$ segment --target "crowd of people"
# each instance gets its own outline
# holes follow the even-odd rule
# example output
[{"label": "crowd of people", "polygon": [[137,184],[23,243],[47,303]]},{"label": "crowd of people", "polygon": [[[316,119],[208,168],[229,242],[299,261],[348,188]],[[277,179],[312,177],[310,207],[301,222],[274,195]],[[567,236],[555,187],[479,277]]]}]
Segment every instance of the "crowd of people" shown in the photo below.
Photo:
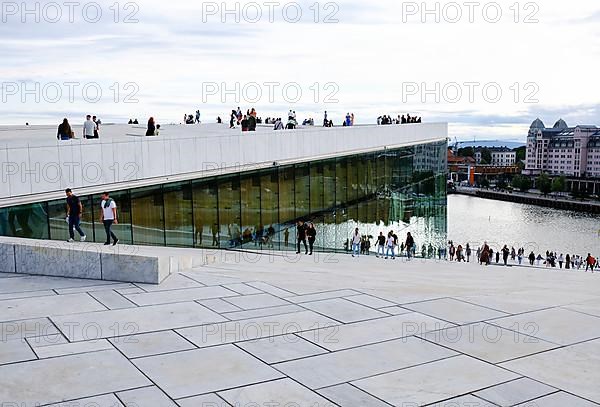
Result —
[{"label": "crowd of people", "polygon": [[[82,133],[82,137],[86,139],[98,139],[100,131],[101,121],[97,116],[87,115],[83,125]],[[72,128],[67,118],[64,118],[62,123],[58,126],[57,135],[57,139],[63,141],[74,139],[76,138],[76,133]]]},{"label": "crowd of people", "polygon": [[382,115],[377,118],[377,125],[388,125],[403,124],[418,123],[422,123],[422,118],[415,116],[410,116],[410,114],[399,116],[397,118],[393,118],[389,115]]},{"label": "crowd of people", "polygon": [[[247,110],[245,115],[239,106],[237,109],[232,109],[229,124],[231,130],[239,126],[243,132],[250,131],[256,131],[256,126],[264,122],[259,116],[254,108]],[[273,125],[273,130],[296,129],[298,126],[296,112],[290,109],[287,116],[287,121],[280,118],[269,117],[265,120],[264,124]],[[82,137],[88,139],[99,138],[101,120],[96,116],[88,115],[83,125]],[[393,119],[388,115],[384,115],[377,118],[377,125],[415,123],[421,123],[421,117],[412,117],[409,114],[401,116],[399,114],[397,119]],[[57,140],[69,140],[77,137],[69,123],[68,119],[65,118],[58,128],[57,135]],[[201,124],[201,119],[200,110],[196,110],[195,114],[184,114],[183,121],[184,124]],[[146,136],[155,136],[159,135],[160,125],[156,124],[153,118],[149,118]],[[354,113],[347,113],[342,123],[343,127],[354,126],[355,118]],[[333,121],[329,119],[327,111],[324,111],[323,127],[334,127]],[[316,121],[311,117],[302,121],[302,126],[314,126]],[[139,120],[137,118],[128,120],[128,125],[139,125]],[[222,120],[219,115],[216,120],[218,124],[222,124]]]},{"label": "crowd of people", "polygon": [[[231,110],[229,126],[233,129],[241,126],[242,131],[246,131],[245,120],[249,121],[247,131],[253,131],[254,121],[258,124],[263,124],[262,118],[256,116],[256,109],[249,109],[245,116],[242,112],[241,108]],[[294,129],[298,128],[299,124],[296,111],[290,109],[287,115],[287,120],[280,117],[268,117],[264,120],[264,124],[273,126],[273,130],[277,130]],[[347,113],[342,123],[343,127],[353,126],[355,118],[353,113]],[[329,119],[327,111],[324,111],[323,127],[334,127],[333,121]],[[301,126],[314,126],[315,122],[314,118],[308,117],[301,122]],[[222,120],[220,116],[217,119],[217,123],[221,124]]]},{"label": "crowd of people", "polygon": [[[100,139],[100,127],[102,123],[100,119],[97,116],[87,115],[82,127],[82,137],[85,139]],[[69,140],[77,138],[75,132],[72,128],[67,118],[64,118],[62,123],[58,126],[57,135],[57,139],[63,141]],[[160,132],[160,125],[155,123],[155,119],[150,116],[147,126],[146,136],[158,136]],[[128,124],[131,125],[138,125],[139,123],[137,119],[129,119]]]},{"label": "crowd of people", "polygon": [[[406,255],[409,260],[415,256],[416,252],[416,247],[415,242],[410,232],[407,233],[406,241],[403,241],[398,247],[398,237],[393,231],[389,231],[386,237],[382,231],[376,241],[376,256],[380,258],[396,260],[394,258]],[[396,249],[400,250],[396,254]]]},{"label": "crowd of people", "polygon": [[185,113],[183,119],[183,123],[187,125],[200,124],[201,120],[200,121],[201,115],[200,110],[195,110],[197,111],[193,114],[189,114]]},{"label": "crowd of people", "polygon": [[[257,111],[253,108],[247,110],[246,114],[243,114],[241,108],[239,107],[236,109],[232,109],[230,116],[230,120],[229,125],[231,129],[235,129],[238,125],[243,132],[252,131],[256,131],[256,125],[262,123],[262,119],[257,116]],[[221,123],[221,119],[219,116],[217,119],[217,123]]]},{"label": "crowd of people", "polygon": [[493,264],[502,264],[508,266],[510,261],[519,265],[528,264],[531,266],[544,266],[548,268],[573,269],[579,270],[584,267],[586,272],[589,271],[593,272],[598,266],[598,260],[589,253],[585,257],[580,255],[566,254],[550,251],[546,251],[545,256],[540,253],[536,255],[533,250],[527,255],[524,248],[515,249],[514,247],[509,248],[508,245],[504,245],[501,249],[496,251],[485,242],[481,247],[478,247],[474,254],[469,242],[464,246],[459,244],[455,247],[454,242],[450,241],[448,251],[450,261],[465,262],[470,262],[472,257],[476,261],[481,265],[487,266]]}]

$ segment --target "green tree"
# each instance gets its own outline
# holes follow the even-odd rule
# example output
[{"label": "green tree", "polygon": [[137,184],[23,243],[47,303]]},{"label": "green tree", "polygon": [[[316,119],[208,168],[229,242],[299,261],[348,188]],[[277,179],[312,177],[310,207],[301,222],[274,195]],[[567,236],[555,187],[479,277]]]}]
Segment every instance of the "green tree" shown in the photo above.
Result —
[{"label": "green tree", "polygon": [[485,165],[488,165],[492,163],[492,154],[490,150],[486,148],[483,148],[481,151],[481,163]]},{"label": "green tree", "polygon": [[499,178],[496,184],[496,187],[501,190],[506,190],[508,187],[508,185],[505,179],[504,178]]},{"label": "green tree", "polygon": [[537,178],[536,182],[536,186],[539,191],[545,196],[549,194],[552,190],[552,181],[547,174],[542,174]]},{"label": "green tree", "polygon": [[560,176],[562,177],[557,177],[552,180],[551,188],[552,192],[554,192],[561,193],[565,191],[566,187],[566,177],[564,176]]},{"label": "green tree", "polygon": [[458,156],[463,157],[474,157],[474,148],[472,147],[466,147],[458,149]]},{"label": "green tree", "polygon": [[485,188],[485,189],[489,188],[490,184],[489,180],[487,178],[483,178],[479,183],[481,188]]},{"label": "green tree", "polygon": [[513,189],[517,189],[523,192],[525,192],[529,191],[532,187],[532,182],[530,178],[526,176],[521,175],[517,175],[513,178],[512,183]]},{"label": "green tree", "polygon": [[520,190],[523,192],[528,192],[533,187],[533,183],[531,179],[531,178],[524,176],[522,180]]}]

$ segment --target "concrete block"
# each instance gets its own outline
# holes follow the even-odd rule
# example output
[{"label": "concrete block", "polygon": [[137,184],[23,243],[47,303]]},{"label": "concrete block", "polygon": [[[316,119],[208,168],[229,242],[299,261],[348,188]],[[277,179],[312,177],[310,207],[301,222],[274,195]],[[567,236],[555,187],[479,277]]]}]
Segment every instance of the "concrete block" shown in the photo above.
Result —
[{"label": "concrete block", "polygon": [[0,243],[0,273],[15,273],[15,256],[14,245],[9,243]]},{"label": "concrete block", "polygon": [[101,256],[102,268],[102,275],[101,279],[105,280],[154,284],[158,284],[164,280],[170,273],[170,259],[166,256],[143,256],[132,254],[126,254],[102,252]]},{"label": "concrete block", "polygon": [[31,243],[15,244],[16,268],[17,273],[24,274],[54,276],[89,279],[101,279],[101,272],[100,255],[98,251],[92,250],[82,250],[75,244],[64,243],[60,242],[41,241],[36,243]]}]

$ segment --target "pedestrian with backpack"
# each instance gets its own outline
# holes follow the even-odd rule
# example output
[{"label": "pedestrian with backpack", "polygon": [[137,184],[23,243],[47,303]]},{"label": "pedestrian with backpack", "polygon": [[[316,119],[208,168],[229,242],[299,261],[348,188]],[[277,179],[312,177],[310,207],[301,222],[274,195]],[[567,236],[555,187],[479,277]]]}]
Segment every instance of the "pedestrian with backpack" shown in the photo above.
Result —
[{"label": "pedestrian with backpack", "polygon": [[113,223],[114,225],[118,224],[117,215],[117,206],[114,200],[110,197],[108,192],[104,192],[102,195],[100,218],[102,221],[105,229],[106,235],[106,241],[103,245],[110,245],[112,237],[114,247],[117,244],[119,240],[115,234],[111,230]]}]

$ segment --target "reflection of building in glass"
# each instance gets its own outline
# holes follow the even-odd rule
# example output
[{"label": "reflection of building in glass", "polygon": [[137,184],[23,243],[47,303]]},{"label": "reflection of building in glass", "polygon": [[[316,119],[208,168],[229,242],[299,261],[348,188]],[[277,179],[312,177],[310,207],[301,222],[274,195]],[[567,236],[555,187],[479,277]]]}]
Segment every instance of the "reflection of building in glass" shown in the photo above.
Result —
[{"label": "reflection of building in glass", "polygon": [[[33,204],[20,206],[8,209],[0,209],[0,235],[28,238],[44,239],[48,237],[48,217],[44,204]],[[64,215],[63,220],[64,223]]]},{"label": "reflection of building in glass", "polygon": [[[375,235],[392,230],[401,238],[410,230],[419,245],[428,243],[441,248],[446,240],[446,142],[436,142],[395,149],[389,149],[289,165],[274,166],[266,169],[111,192],[111,196],[119,206],[119,224],[113,228],[123,243],[188,247],[292,250],[294,246],[297,220],[309,221],[315,224],[318,232],[316,246],[321,250],[344,250],[346,242],[355,227],[359,227],[363,235]],[[65,200],[61,199],[40,204],[0,209],[0,233],[4,235],[61,240],[69,238],[65,221]],[[82,225],[90,240],[104,242],[103,226],[98,218],[99,195],[80,196],[84,207]]]}]

